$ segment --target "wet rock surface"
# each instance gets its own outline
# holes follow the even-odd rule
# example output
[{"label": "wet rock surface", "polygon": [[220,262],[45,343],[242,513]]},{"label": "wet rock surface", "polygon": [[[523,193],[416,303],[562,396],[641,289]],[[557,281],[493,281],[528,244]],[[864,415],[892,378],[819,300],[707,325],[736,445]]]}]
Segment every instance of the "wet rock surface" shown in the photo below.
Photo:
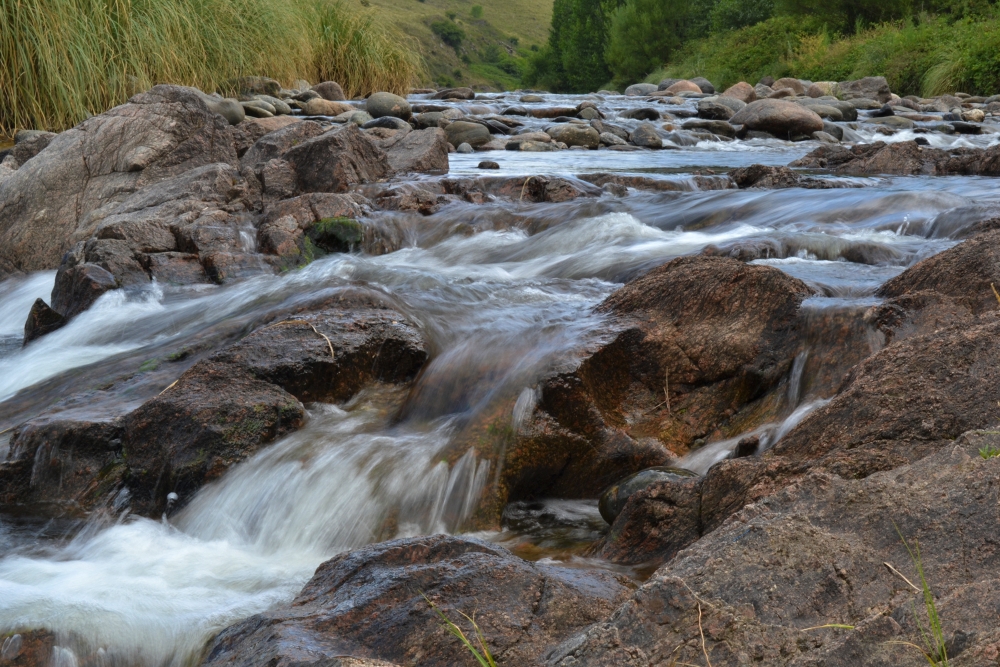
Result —
[{"label": "wet rock surface", "polygon": [[376,294],[348,291],[324,303],[314,304],[301,313],[257,329],[242,340],[195,364],[153,399],[111,419],[100,421],[74,419],[72,415],[36,418],[15,429],[6,462],[0,465],[0,491],[4,504],[51,505],[86,510],[114,500],[137,513],[156,516],[168,509],[177,510],[202,486],[275,439],[301,427],[305,417],[304,402],[342,403],[372,383],[403,384],[413,380],[428,357],[423,338],[413,324]]},{"label": "wet rock surface", "polygon": [[509,500],[534,497],[595,497],[611,484],[639,470],[666,464],[689,450],[695,440],[711,436],[722,437],[737,433],[746,419],[761,420],[779,409],[783,397],[773,391],[787,374],[798,347],[796,311],[810,291],[806,285],[771,267],[749,266],[729,258],[689,257],[676,259],[623,286],[596,309],[609,319],[574,367],[541,380],[527,415],[513,433],[491,442],[504,453],[505,463],[496,493],[497,508]]},{"label": "wet rock surface", "polygon": [[997,421],[992,389],[999,381],[988,362],[998,351],[996,309],[985,310],[988,299],[955,294],[980,271],[990,271],[994,232],[987,232],[910,268],[882,289],[894,299],[873,308],[866,316],[891,344],[861,361],[845,377],[836,395],[797,424],[764,457],[726,461],[714,466],[698,484],[661,483],[632,496],[619,515],[601,551],[605,557],[626,562],[670,558],[682,548],[718,527],[732,513],[801,480],[803,475],[821,471],[852,480],[910,464],[941,450],[966,430],[989,427]]},{"label": "wet rock surface", "polygon": [[608,573],[529,563],[494,545],[467,538],[436,536],[390,541],[339,556],[323,564],[291,605],[252,617],[223,631],[209,648],[203,665],[281,665],[323,663],[332,657],[348,655],[387,660],[400,665],[476,665],[475,659],[441,624],[427,600],[458,623],[464,622],[458,612],[474,615],[498,664],[538,664],[553,644],[608,613],[628,595],[629,588],[623,580]]},{"label": "wet rock surface", "polygon": [[[736,665],[756,661],[778,665],[918,665],[927,662],[919,652],[895,642],[920,642],[919,622],[927,625],[921,594],[905,582],[920,580],[901,538],[920,546],[921,563],[935,597],[951,659],[957,664],[987,664],[996,647],[996,630],[980,611],[996,604],[993,548],[996,459],[982,460],[978,450],[996,445],[997,435],[973,430],[923,460],[858,480],[815,471],[774,496],[743,509],[661,569],[609,620],[564,643],[549,656],[549,665],[650,665],[673,659],[697,662],[707,653],[714,665]],[[848,625],[851,630],[832,628],[831,624]]]},{"label": "wet rock surface", "polygon": [[903,142],[891,144],[877,143],[858,145],[849,148],[841,146],[821,146],[803,158],[792,163],[791,167],[822,168],[847,174],[948,175],[974,175],[995,176],[1000,174],[1000,150],[993,148],[962,148],[947,150],[923,147],[915,142]]}]

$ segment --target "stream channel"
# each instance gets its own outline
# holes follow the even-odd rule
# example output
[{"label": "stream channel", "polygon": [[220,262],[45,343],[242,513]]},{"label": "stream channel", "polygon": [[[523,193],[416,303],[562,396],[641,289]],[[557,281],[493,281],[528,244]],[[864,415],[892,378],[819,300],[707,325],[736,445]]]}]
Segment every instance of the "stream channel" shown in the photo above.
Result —
[{"label": "stream channel", "polygon": [[[597,170],[677,181],[684,191],[642,192],[557,203],[452,204],[413,223],[409,247],[383,256],[332,254],[296,271],[225,285],[110,292],[66,327],[22,348],[23,324],[34,299],[50,297],[55,272],[39,273],[0,282],[0,432],[0,459],[5,455],[11,428],[43,409],[129,368],[142,370],[151,385],[166,386],[180,371],[157,361],[207,340],[232,341],[273,312],[355,283],[381,290],[422,328],[432,358],[398,411],[399,397],[367,392],[344,405],[310,405],[306,427],[276,442],[199,492],[180,512],[160,521],[119,515],[59,518],[0,513],[0,633],[20,628],[47,627],[134,665],[186,665],[196,660],[207,639],[236,620],[292,599],[320,563],[335,554],[386,538],[379,531],[387,514],[398,516],[397,536],[462,532],[490,466],[471,453],[450,467],[439,458],[457,424],[486,408],[497,395],[529,391],[538,375],[573,356],[584,336],[598,324],[593,308],[627,280],[672,258],[740,240],[774,241],[787,255],[758,260],[800,278],[817,291],[802,307],[815,312],[816,336],[824,336],[825,312],[860,317],[873,303],[876,288],[909,266],[960,241],[964,229],[1000,210],[1000,192],[992,179],[969,177],[877,177],[844,179],[849,189],[697,190],[693,176],[758,163],[784,166],[816,147],[817,142],[707,141],[660,151],[501,152],[451,155],[451,175],[481,174],[479,160],[497,160],[501,175],[574,175]],[[580,567],[614,567],[581,555],[606,529],[595,500],[537,499],[508,506],[503,531],[475,534],[503,544],[526,559],[552,559]],[[822,371],[823,360],[800,360],[789,379],[790,410],[784,421],[758,429],[765,447],[836,390]],[[700,473],[729,454],[736,441],[708,442],[678,463]],[[935,146],[988,146],[1000,135],[923,135]],[[119,414],[127,405],[65,404],[65,409],[99,419]],[[609,119],[643,101],[617,97],[598,103]],[[866,141],[913,139],[912,131],[885,137],[859,130]],[[497,109],[516,101],[514,94],[476,102]],[[550,96],[547,105],[575,106],[581,98]],[[76,664],[68,648],[64,667]]]}]

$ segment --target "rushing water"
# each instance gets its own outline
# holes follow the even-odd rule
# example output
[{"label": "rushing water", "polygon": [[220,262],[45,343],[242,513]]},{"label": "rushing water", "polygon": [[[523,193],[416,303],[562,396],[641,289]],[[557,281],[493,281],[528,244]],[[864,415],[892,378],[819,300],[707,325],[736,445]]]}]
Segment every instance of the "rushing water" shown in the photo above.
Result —
[{"label": "rushing water", "polygon": [[[854,188],[833,190],[697,191],[690,175],[754,163],[787,164],[816,145],[757,140],[750,142],[705,141],[658,152],[575,151],[493,154],[503,173],[525,175],[613,171],[687,182],[688,192],[643,193],[555,204],[454,204],[427,218],[386,212],[411,230],[412,246],[384,256],[333,255],[286,275],[260,277],[224,287],[152,288],[108,293],[68,326],[22,349],[19,338],[32,300],[48,296],[54,277],[51,271],[0,283],[0,429],[7,429],[46,409],[98,416],[119,414],[168,385],[186,365],[135,374],[133,394],[114,405],[68,397],[207,341],[219,346],[283,311],[346,288],[382,291],[422,328],[433,357],[399,415],[400,393],[386,390],[365,392],[344,406],[311,405],[306,427],[268,447],[202,491],[168,522],[122,517],[87,523],[0,515],[0,632],[41,626],[58,631],[60,643],[78,652],[99,650],[120,664],[179,665],[188,663],[213,633],[238,619],[290,599],[323,560],[341,551],[398,535],[460,531],[492,469],[472,451],[450,468],[440,457],[460,423],[500,396],[521,396],[512,419],[531,406],[533,384],[539,374],[570,359],[599,321],[591,309],[624,281],[672,257],[736,243],[766,243],[776,254],[760,261],[804,280],[818,291],[804,306],[815,316],[817,338],[829,314],[855,317],[874,302],[874,289],[916,261],[955,244],[966,227],[1000,210],[1000,194],[988,178],[851,178]],[[511,505],[502,533],[488,535],[530,558],[560,558],[584,566],[602,566],[578,556],[604,529],[594,502],[551,499]],[[797,357],[788,383],[790,414],[752,431],[766,449],[831,395],[822,375],[822,345],[812,346]],[[732,450],[738,439],[705,444],[682,463],[701,473]],[[926,135],[933,145],[988,145],[996,137]],[[482,155],[452,155],[451,172],[473,174]],[[603,105],[609,117],[640,102],[615,99]],[[864,140],[887,138],[861,129]],[[913,138],[907,131],[887,140]]]}]

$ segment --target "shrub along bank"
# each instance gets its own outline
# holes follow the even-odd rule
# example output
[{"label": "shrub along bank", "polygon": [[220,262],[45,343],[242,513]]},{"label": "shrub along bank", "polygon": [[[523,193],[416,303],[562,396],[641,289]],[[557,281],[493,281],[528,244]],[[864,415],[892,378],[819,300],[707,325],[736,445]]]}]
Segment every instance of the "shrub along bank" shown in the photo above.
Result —
[{"label": "shrub along bank", "polygon": [[842,81],[874,75],[885,76],[894,92],[928,97],[958,91],[974,94],[993,94],[1000,91],[1000,17],[965,18],[952,22],[943,17],[927,17],[877,25],[848,36],[836,36],[814,22],[805,25],[791,17],[781,17],[735,31],[709,37],[690,44],[679,53],[675,62],[647,77],[650,82],[669,77],[686,78],[701,75],[724,87],[743,80],[756,82],[762,76],[794,76],[815,81],[828,80]]},{"label": "shrub along bank", "polygon": [[563,91],[587,92],[609,85],[620,87],[645,79],[705,77],[724,87],[741,80],[756,81],[762,76],[794,76],[815,80],[844,80],[873,75],[885,75],[894,91],[904,94],[932,95],[960,90],[972,93],[995,93],[1000,88],[1000,10],[989,0],[658,0],[556,0],[550,40],[528,70],[525,84]]},{"label": "shrub along bank", "polygon": [[311,81],[334,80],[340,82],[348,97],[383,89],[404,94],[420,72],[421,64],[407,39],[369,14],[356,13],[331,0],[91,0],[24,0],[0,3],[0,87],[6,98],[0,109],[0,133],[9,134],[20,128],[64,129],[120,103],[155,84],[165,82],[189,85],[206,90],[224,89],[226,82],[245,75],[266,75],[287,83],[301,77]]}]

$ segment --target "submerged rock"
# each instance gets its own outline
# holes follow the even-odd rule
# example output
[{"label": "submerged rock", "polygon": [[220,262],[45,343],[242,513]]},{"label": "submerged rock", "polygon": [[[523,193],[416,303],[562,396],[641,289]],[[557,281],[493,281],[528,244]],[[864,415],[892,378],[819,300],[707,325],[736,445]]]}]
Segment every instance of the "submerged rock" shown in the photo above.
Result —
[{"label": "submerged rock", "polygon": [[329,659],[346,655],[391,661],[399,665],[436,667],[471,664],[469,651],[444,627],[428,601],[468,631],[460,612],[474,617],[497,664],[521,665],[538,664],[550,648],[574,632],[603,618],[622,602],[630,590],[624,580],[606,572],[529,563],[492,544],[466,538],[435,536],[395,540],[367,547],[335,557],[321,565],[297,598],[289,605],[251,617],[224,630],[210,645],[203,663],[204,667],[222,667],[226,665],[290,667],[308,658],[310,664],[328,664]]},{"label": "submerged rock", "polygon": [[607,523],[613,524],[630,497],[634,494],[654,484],[666,481],[677,482],[684,482],[697,477],[696,473],[677,468],[659,466],[647,469],[633,474],[614,484],[602,493],[599,502],[599,511]]}]

